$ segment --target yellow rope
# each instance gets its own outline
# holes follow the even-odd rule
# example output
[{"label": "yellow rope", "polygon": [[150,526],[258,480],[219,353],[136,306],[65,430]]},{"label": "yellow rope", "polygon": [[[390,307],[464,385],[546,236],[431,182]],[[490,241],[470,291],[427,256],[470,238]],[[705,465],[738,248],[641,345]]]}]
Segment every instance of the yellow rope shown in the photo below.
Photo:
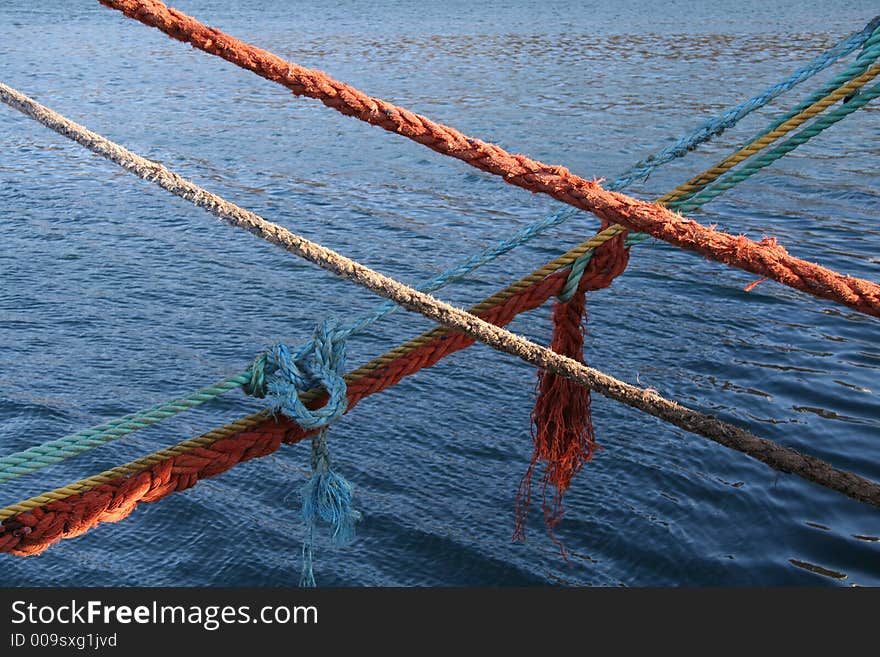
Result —
[{"label": "yellow rope", "polygon": [[[234,435],[258,424],[268,417],[267,412],[259,412],[228,424],[204,434],[93,476],[0,509],[0,521],[55,500],[64,499],[116,479],[139,472],[162,461],[201,447],[206,447],[221,439]],[[876,64],[867,71],[837,89],[776,128],[737,151],[717,165],[693,178],[655,201],[661,205],[666,205],[714,180],[734,166],[803,124],[880,74],[880,64]],[[556,271],[569,265],[586,252],[597,248],[627,229],[618,224],[613,224],[591,238],[469,309],[470,314],[478,314],[498,305],[510,297]],[[356,381],[449,331],[446,327],[438,326],[394,348],[345,376],[346,382]],[[317,389],[302,394],[304,403],[313,400],[321,394]]]},{"label": "yellow rope", "polygon": [[769,132],[740,149],[715,166],[696,176],[660,198],[657,202],[661,204],[669,204],[692,192],[702,188],[742,161],[748,158],[825,110],[864,85],[880,74],[880,62],[859,76],[840,86],[834,91]]}]

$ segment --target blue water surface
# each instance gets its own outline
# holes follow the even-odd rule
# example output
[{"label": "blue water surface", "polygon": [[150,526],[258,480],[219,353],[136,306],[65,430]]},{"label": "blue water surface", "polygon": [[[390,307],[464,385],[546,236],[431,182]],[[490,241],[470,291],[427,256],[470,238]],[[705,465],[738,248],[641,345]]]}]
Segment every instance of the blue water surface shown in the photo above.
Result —
[{"label": "blue water surface", "polygon": [[[788,475],[596,395],[593,415],[602,450],[575,480],[557,534],[569,550],[565,561],[533,510],[527,544],[511,543],[515,495],[531,453],[529,422],[536,376],[532,367],[478,344],[362,403],[329,432],[334,464],[354,485],[363,518],[356,543],[341,550],[318,538],[316,576],[320,585],[880,585],[879,511]],[[609,177],[726,108],[774,83],[869,20],[878,8],[870,0],[702,2],[410,2],[177,0],[176,7],[249,41],[510,150],[564,166],[585,177]],[[6,454],[147,406],[241,371],[257,353],[276,342],[302,343],[322,318],[367,312],[377,299],[115,168],[8,108],[0,109],[0,446]],[[0,80],[229,199],[398,279],[416,283],[560,207],[401,138],[367,126],[87,1],[3,0],[0,4]],[[875,480],[880,480],[880,351],[877,320],[770,282],[742,291],[755,277],[658,242],[636,247],[627,270],[611,288],[589,295],[588,361],[604,371]],[[297,445],[248,463],[29,559],[0,554],[0,585],[296,585],[303,534],[295,493],[309,474],[307,446]],[[851,275],[879,280],[880,107],[868,106],[694,215],[701,221],[749,237],[775,236],[794,254]],[[2,487],[3,506],[140,456],[260,408],[260,402],[235,392],[199,410]],[[594,233],[598,221],[586,213],[438,295],[468,306]],[[807,92],[799,88],[722,138],[651,176],[630,192],[652,199],[719,160]],[[364,362],[431,326],[420,317],[400,312],[349,343],[350,363]],[[546,308],[516,319],[511,329],[545,343],[551,334]]]}]

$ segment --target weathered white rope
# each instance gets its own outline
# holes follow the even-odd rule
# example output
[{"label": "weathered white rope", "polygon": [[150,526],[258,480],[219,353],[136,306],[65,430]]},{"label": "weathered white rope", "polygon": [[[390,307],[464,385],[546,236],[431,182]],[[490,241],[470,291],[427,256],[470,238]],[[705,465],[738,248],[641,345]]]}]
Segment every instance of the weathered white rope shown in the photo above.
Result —
[{"label": "weathered white rope", "polygon": [[759,460],[779,471],[792,473],[861,501],[880,507],[880,485],[850,472],[838,469],[823,461],[756,436],[745,430],[666,399],[652,391],[633,386],[539,345],[381,274],[353,260],[311,241],[209,192],[174,173],[162,165],[144,158],[66,118],[0,82],[0,100],[55,131],[138,176],[206,210],[230,224],[242,228],[300,257],[450,328],[457,330],[498,350],[515,356],[533,365],[556,373],[613,399]]}]

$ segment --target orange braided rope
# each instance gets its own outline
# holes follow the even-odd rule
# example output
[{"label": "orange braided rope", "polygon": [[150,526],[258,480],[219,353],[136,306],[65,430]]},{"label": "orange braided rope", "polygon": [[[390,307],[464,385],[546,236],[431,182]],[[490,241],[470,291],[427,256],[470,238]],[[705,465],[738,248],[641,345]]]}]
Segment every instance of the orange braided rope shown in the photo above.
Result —
[{"label": "orange braided rope", "polygon": [[314,98],[344,114],[409,138],[440,153],[457,158],[481,170],[500,176],[507,182],[533,192],[545,193],[563,202],[594,214],[605,221],[648,234],[682,248],[778,282],[820,298],[835,301],[863,313],[880,317],[880,285],[870,281],[844,275],[792,256],[771,237],[758,242],[712,229],[657,205],[603,189],[597,181],[588,181],[571,173],[564,167],[545,164],[521,155],[513,155],[495,145],[478,140],[386,101],[372,97],[319,71],[300,66],[203,24],[194,18],[167,6],[158,0],[100,0],[101,3],[149,26],[156,27],[172,37],[285,86],[295,94]]},{"label": "orange braided rope", "polygon": [[[312,434],[283,416],[266,419],[239,433],[170,457],[128,476],[121,475],[93,488],[52,501],[6,519],[0,526],[0,551],[25,556],[40,553],[57,540],[76,537],[103,522],[116,522],[128,516],[140,502],[152,502],[193,486],[200,480],[221,474],[236,464],[274,452],[284,443],[295,443]],[[349,382],[347,391],[349,411],[363,398],[392,386],[407,376],[436,363],[444,357],[472,345],[475,340],[459,332],[447,331],[439,334],[383,366],[368,371],[363,377]],[[479,314],[482,319],[503,327],[519,314],[536,308],[561,291],[568,277],[567,270],[553,274],[518,292],[501,303]],[[597,264],[588,267],[582,278],[581,288],[587,290],[605,288],[613,278]],[[308,405],[316,407],[324,403],[327,396],[320,396]]]}]

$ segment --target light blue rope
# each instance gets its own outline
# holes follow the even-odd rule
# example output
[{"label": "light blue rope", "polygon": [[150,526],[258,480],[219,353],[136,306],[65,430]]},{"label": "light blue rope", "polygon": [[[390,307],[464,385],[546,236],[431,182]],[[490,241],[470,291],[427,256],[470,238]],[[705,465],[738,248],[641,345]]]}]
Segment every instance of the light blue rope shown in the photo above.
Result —
[{"label": "light blue rope", "polygon": [[[581,278],[596,249],[591,249],[580,256],[574,261],[570,267],[570,272],[561,292],[557,295],[560,301],[567,302],[571,299],[577,289]],[[629,248],[650,238],[650,235],[643,233],[628,233],[624,240],[624,247]]]},{"label": "light blue rope", "polygon": [[[419,284],[416,289],[425,293],[431,293],[465,277],[477,269],[529,241],[549,229],[559,225],[579,212],[578,210],[563,209],[520,230],[509,238],[483,250],[465,261],[450,268],[430,279]],[[387,301],[380,304],[371,312],[341,325],[340,330],[346,338],[363,331],[384,317],[398,310],[399,306],[392,301]]]},{"label": "light blue rope", "polygon": [[[754,111],[763,107],[773,99],[827,68],[859,47],[864,47],[855,62],[794,109],[782,116],[760,134],[755,139],[775,129],[849,80],[863,73],[877,56],[874,47],[880,40],[880,16],[875,16],[862,30],[851,35],[830,48],[804,67],[794,72],[787,78],[721,115],[708,121],[692,132],[647,158],[633,165],[607,187],[613,191],[620,191],[638,180],[645,179],[658,167],[684,155],[736,125],[740,120]],[[582,276],[593,255],[593,251],[588,251],[572,263],[570,273],[559,295],[559,301],[569,301],[576,290]],[[679,198],[667,206],[683,212],[693,211],[716,197],[720,192],[702,201],[685,205],[683,203],[696,194],[697,190]],[[643,242],[651,236],[645,233],[631,233],[626,236],[630,246]]]},{"label": "light blue rope", "polygon": [[[797,148],[832,125],[861,108],[880,95],[880,83],[867,90],[861,90],[842,105],[825,113],[793,137],[768,150],[749,159],[745,165],[736,169],[691,195],[672,202],[667,206],[683,213],[692,212]],[[589,250],[572,263],[568,279],[558,297],[563,302],[569,301],[576,290],[584,271],[595,251]],[[872,49],[867,49],[859,56],[866,59],[851,77],[859,76],[880,54],[880,46]],[[650,237],[645,233],[632,233],[627,236],[626,246],[636,245]],[[794,116],[797,112],[790,112],[782,120],[778,120],[761,134],[766,134]],[[828,94],[848,80],[844,79],[833,85],[829,84]],[[828,93],[826,93],[808,102],[804,101],[802,109],[808,107]],[[880,43],[880,29],[875,39]]]},{"label": "light blue rope", "polygon": [[[707,141],[722,134],[752,112],[763,107],[780,95],[825,69],[841,58],[861,47],[869,49],[880,40],[880,15],[874,18],[859,32],[852,34],[782,81],[717,117],[710,119],[690,133],[645,159],[632,166],[606,187],[612,191],[620,191],[638,180],[647,179],[655,169],[685,155]],[[868,67],[861,60],[867,56],[864,49],[854,64],[824,86],[825,93],[817,92],[766,130],[762,134],[771,131],[849,79],[862,73]],[[572,263],[569,276],[558,298],[565,303],[571,299],[593,254],[592,250],[585,253]],[[650,237],[644,233],[630,233],[627,237],[630,246],[643,242]],[[578,210],[568,209],[568,217],[573,216]],[[679,209],[678,203],[670,203],[669,207]],[[679,202],[688,199],[689,195],[682,197]]]}]

